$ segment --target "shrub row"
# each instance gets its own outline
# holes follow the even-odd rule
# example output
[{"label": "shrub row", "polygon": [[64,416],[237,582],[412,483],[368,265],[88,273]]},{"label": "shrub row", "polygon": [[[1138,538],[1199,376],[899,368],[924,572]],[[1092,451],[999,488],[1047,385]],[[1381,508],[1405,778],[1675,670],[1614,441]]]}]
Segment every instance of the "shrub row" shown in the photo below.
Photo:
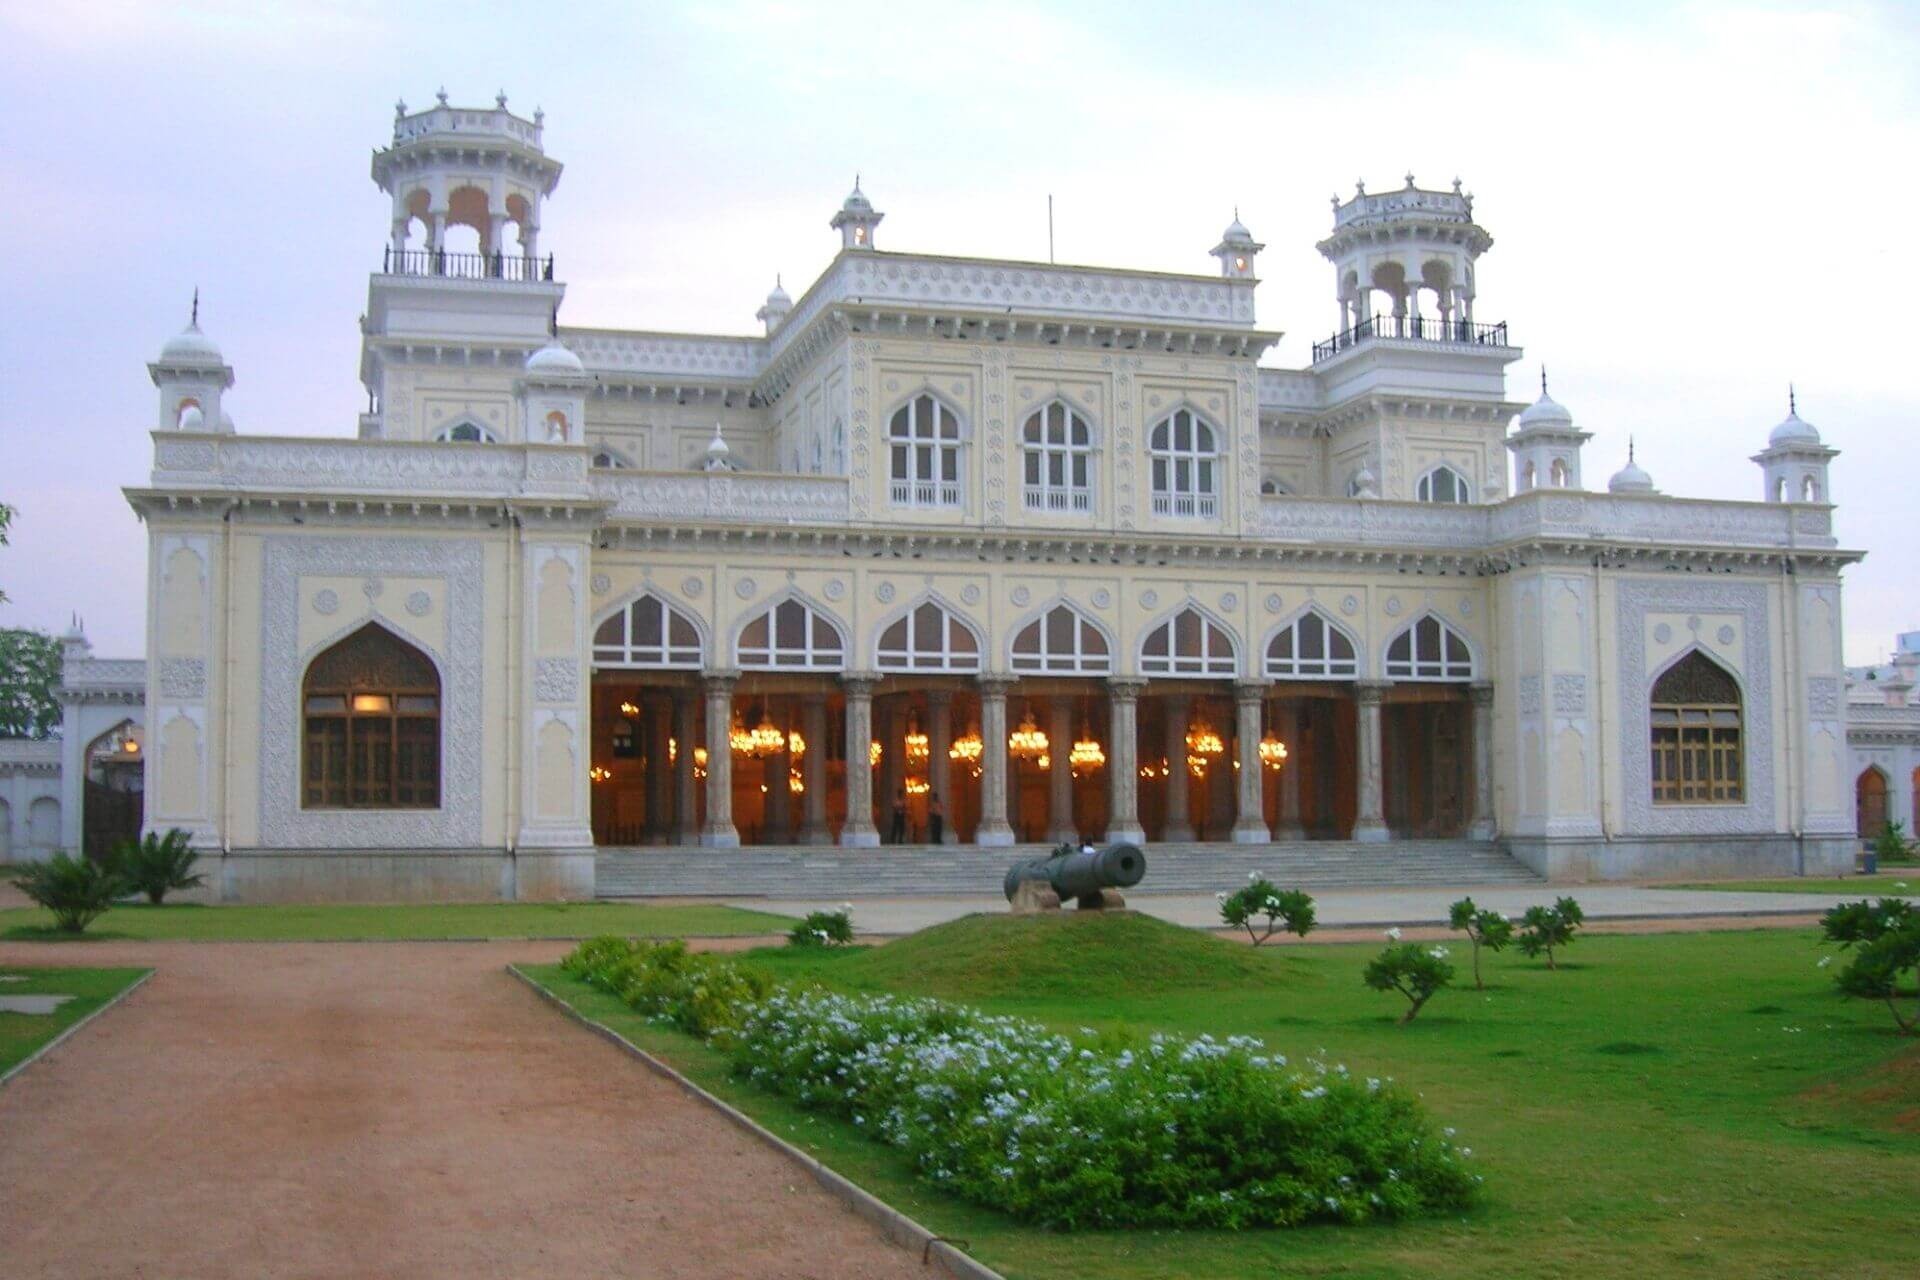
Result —
[{"label": "shrub row", "polygon": [[601,939],[581,945],[565,962],[567,972],[622,996],[639,1011],[709,1039],[729,1056],[733,1070],[757,1086],[844,1119],[908,1154],[926,1180],[965,1199],[1050,1228],[1141,1226],[1285,1226],[1318,1221],[1357,1223],[1456,1208],[1471,1199],[1480,1179],[1468,1169],[1469,1152],[1435,1131],[1416,1100],[1387,1080],[1354,1078],[1345,1068],[1316,1061],[1293,1063],[1251,1038],[1058,1034],[1041,1025],[935,1000],[777,989],[746,968],[712,955],[689,955],[682,946]]}]

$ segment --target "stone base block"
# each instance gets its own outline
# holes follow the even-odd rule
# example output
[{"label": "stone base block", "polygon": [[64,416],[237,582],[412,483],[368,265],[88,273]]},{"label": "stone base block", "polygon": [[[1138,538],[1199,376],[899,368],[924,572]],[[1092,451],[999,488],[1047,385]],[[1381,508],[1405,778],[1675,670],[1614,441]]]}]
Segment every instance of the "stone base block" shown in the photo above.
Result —
[{"label": "stone base block", "polygon": [[1572,883],[1610,881],[1761,878],[1794,876],[1827,877],[1852,874],[1857,842],[1847,837],[1823,836],[1798,837],[1784,835],[1619,837],[1612,839],[1509,836],[1504,843],[1514,858],[1551,881]]},{"label": "stone base block", "polygon": [[236,850],[224,855],[203,855],[197,867],[208,877],[208,886],[189,900],[229,903],[348,903],[491,901],[586,901],[595,898],[596,857],[592,848],[523,850],[513,855],[503,850]]},{"label": "stone base block", "polygon": [[1016,915],[1026,915],[1052,911],[1057,913],[1061,908],[1061,900],[1048,883],[1042,880],[1025,880],[1018,884],[1010,901],[1011,912]]}]

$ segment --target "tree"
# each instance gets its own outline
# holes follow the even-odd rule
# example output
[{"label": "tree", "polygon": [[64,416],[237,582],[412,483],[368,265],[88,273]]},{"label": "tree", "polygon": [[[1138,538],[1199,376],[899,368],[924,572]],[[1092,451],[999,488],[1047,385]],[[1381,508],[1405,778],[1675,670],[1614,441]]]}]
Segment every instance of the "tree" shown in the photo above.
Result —
[{"label": "tree", "polygon": [[1529,908],[1522,918],[1522,926],[1517,938],[1518,946],[1523,953],[1531,957],[1545,954],[1549,970],[1556,969],[1555,950],[1570,944],[1584,919],[1584,913],[1572,897],[1561,897],[1552,907],[1536,906]]},{"label": "tree", "polygon": [[205,876],[192,870],[199,854],[189,846],[189,833],[174,827],[163,834],[150,831],[139,841],[122,841],[115,851],[118,867],[128,890],[146,895],[151,904],[160,905],[168,891],[193,889],[203,885]]},{"label": "tree", "polygon": [[1424,948],[1416,944],[1392,943],[1367,965],[1363,975],[1365,986],[1380,991],[1399,991],[1409,1002],[1409,1008],[1400,1020],[1400,1026],[1411,1023],[1432,995],[1450,984],[1455,971],[1447,959],[1447,949],[1440,946]]},{"label": "tree", "polygon": [[1449,923],[1453,929],[1466,932],[1472,944],[1473,971],[1476,991],[1484,989],[1481,975],[1480,954],[1482,947],[1497,952],[1505,948],[1513,939],[1513,923],[1499,912],[1478,907],[1469,896],[1451,904]]},{"label": "tree", "polygon": [[1847,995],[1883,1000],[1902,1034],[1913,1035],[1920,1029],[1920,1008],[1911,1015],[1903,1014],[1899,1003],[1901,978],[1920,968],[1920,914],[1903,899],[1884,899],[1841,904],[1829,910],[1822,920],[1824,938],[1844,949],[1857,947],[1849,963],[1835,976],[1841,991]]},{"label": "tree", "polygon": [[117,868],[57,851],[50,860],[27,864],[13,880],[13,884],[36,903],[53,913],[58,928],[63,932],[78,934],[113,905],[114,900],[127,890]]},{"label": "tree", "polygon": [[[1217,894],[1223,921],[1230,926],[1244,928],[1253,944],[1258,947],[1282,928],[1304,938],[1316,925],[1316,911],[1313,899],[1303,891],[1297,889],[1281,891],[1257,871],[1249,874],[1249,885],[1231,894]],[[1265,917],[1264,932],[1256,932],[1255,917]]]},{"label": "tree", "polygon": [[46,633],[24,629],[0,629],[0,738],[45,739],[61,724],[62,713],[56,694],[61,679],[62,651],[59,641]]}]

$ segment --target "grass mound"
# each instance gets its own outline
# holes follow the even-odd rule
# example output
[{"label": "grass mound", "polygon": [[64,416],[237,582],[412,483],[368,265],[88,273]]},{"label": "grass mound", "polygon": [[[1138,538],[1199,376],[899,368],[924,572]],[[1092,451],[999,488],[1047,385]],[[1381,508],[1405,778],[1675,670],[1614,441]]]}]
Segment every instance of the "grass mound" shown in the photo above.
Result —
[{"label": "grass mound", "polygon": [[992,998],[1100,999],[1121,996],[1147,996],[1184,990],[1238,987],[1274,978],[1274,963],[1249,948],[1143,915],[1066,912],[1041,916],[974,914],[844,958],[834,977],[861,985],[962,1000]]}]

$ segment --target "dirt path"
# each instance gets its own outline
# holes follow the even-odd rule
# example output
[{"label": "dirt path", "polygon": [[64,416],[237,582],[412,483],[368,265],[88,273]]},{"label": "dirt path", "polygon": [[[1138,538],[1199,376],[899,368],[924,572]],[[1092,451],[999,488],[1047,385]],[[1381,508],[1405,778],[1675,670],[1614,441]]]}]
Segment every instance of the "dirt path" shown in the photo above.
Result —
[{"label": "dirt path", "polygon": [[143,989],[0,1091],[0,1269],[6,1276],[165,1277],[445,1276],[862,1277],[925,1275],[916,1259],[890,1246],[781,1159],[608,1045],[564,1020],[502,971],[507,960],[554,960],[565,944],[106,944],[77,946],[0,945],[2,963],[159,966]]}]

